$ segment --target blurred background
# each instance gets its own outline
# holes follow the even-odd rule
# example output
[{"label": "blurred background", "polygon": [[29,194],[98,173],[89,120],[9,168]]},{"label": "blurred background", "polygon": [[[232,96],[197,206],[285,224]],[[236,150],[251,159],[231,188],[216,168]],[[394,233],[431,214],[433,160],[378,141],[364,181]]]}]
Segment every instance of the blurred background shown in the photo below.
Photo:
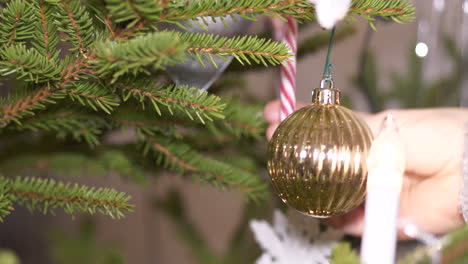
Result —
[{"label": "blurred background", "polygon": [[[112,175],[97,179],[82,177],[71,180],[119,189],[132,195],[136,210],[123,220],[114,221],[104,217],[77,217],[73,220],[59,212],[58,217],[48,216],[22,217],[30,212],[19,208],[0,227],[0,247],[14,250],[23,263],[175,263],[188,264],[216,262],[216,256],[226,256],[233,252],[246,252],[245,259],[253,260],[259,253],[245,224],[246,219],[258,217],[270,219],[272,208],[282,206],[276,201],[258,205],[247,205],[240,194],[219,191],[209,186],[204,186],[187,181],[177,176],[160,173],[148,186],[139,186]],[[464,55],[468,42],[468,0],[417,0],[417,20],[411,23],[399,24],[392,21],[376,21],[376,31],[371,29],[365,20],[342,22],[339,27],[344,33],[339,36],[332,52],[333,76],[336,88],[342,90],[347,105],[358,111],[375,112],[390,108],[401,108],[468,105],[468,81],[464,77]],[[302,102],[309,102],[311,90],[319,85],[325,57],[325,44],[316,44],[318,48],[306,53],[299,59],[297,80],[298,84],[297,99]],[[235,92],[264,104],[276,98],[278,68],[269,68],[240,74],[245,80]],[[308,24],[301,27],[300,42],[317,33],[328,34],[315,24]],[[257,22],[255,26],[259,32],[268,31],[268,22]],[[236,234],[246,234],[246,238],[236,240]],[[266,171],[262,175],[267,180]],[[229,76],[229,70],[224,76]]]}]

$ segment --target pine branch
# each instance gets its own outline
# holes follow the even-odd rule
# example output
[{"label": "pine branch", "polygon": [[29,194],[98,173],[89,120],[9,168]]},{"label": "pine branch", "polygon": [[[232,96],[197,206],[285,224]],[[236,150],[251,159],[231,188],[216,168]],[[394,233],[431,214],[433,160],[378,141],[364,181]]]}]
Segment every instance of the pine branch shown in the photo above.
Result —
[{"label": "pine branch", "polygon": [[222,189],[226,188],[236,190],[241,192],[249,198],[253,200],[258,200],[264,198],[266,194],[266,186],[264,182],[260,181],[259,177],[246,171],[241,170],[219,161],[205,156],[193,150],[187,145],[170,141],[162,137],[147,137],[145,142],[142,143],[144,154],[153,153],[157,163],[166,168],[182,173],[188,173],[203,177],[202,179],[215,186]]},{"label": "pine branch", "polygon": [[91,107],[95,111],[101,110],[109,114],[113,111],[114,107],[119,106],[119,101],[114,94],[111,94],[109,90],[99,84],[95,83],[77,82],[74,87],[70,85],[63,89],[72,100],[80,103],[81,105]]},{"label": "pine branch", "polygon": [[226,115],[225,119],[217,120],[213,123],[209,123],[197,130],[186,133],[185,137],[185,141],[199,149],[206,149],[217,150],[221,146],[225,147],[229,144],[234,144],[238,147],[242,144],[250,147],[254,140],[259,140],[264,136],[266,128],[266,124],[263,118],[262,107],[255,105],[247,105],[241,104],[235,101],[231,101],[223,113]]},{"label": "pine branch", "polygon": [[172,109],[176,109],[185,113],[189,118],[193,120],[195,115],[202,123],[205,123],[205,119],[211,121],[215,118],[224,118],[222,112],[226,105],[222,102],[220,98],[207,92],[201,92],[195,88],[189,88],[185,86],[180,87],[176,85],[154,87],[152,82],[147,82],[146,85],[140,85],[130,86],[129,84],[117,82],[115,85],[123,90],[125,101],[132,97],[143,103],[150,103],[158,114],[162,116],[161,105],[168,109],[171,114],[175,113]]},{"label": "pine branch", "polygon": [[[118,104],[115,97],[108,94],[106,89],[98,89],[96,85],[91,85],[83,83],[75,87],[69,83],[72,81],[82,79],[88,74],[96,73],[90,68],[88,59],[83,57],[68,56],[62,62],[62,66],[57,67],[57,62],[39,54],[35,49],[27,49],[22,45],[15,45],[0,52],[7,61],[0,61],[4,72],[16,65],[16,68],[5,73],[10,73],[17,71],[28,78],[27,80],[38,81],[55,81],[52,88],[48,85],[39,89],[25,93],[21,92],[0,101],[0,108],[0,125],[5,126],[11,121],[21,124],[19,120],[24,117],[29,115],[33,115],[35,110],[44,109],[46,103],[53,104],[57,100],[62,99],[67,95],[73,99],[91,107],[96,110],[99,108],[108,113]],[[88,89],[96,93],[92,94],[88,93]]]},{"label": "pine branch", "polygon": [[6,181],[0,181],[0,223],[3,222],[4,218],[10,214],[13,209],[12,201],[11,200],[11,195],[7,192],[9,191],[9,187]]},{"label": "pine branch", "polygon": [[217,121],[218,125],[226,132],[230,134],[234,135],[238,138],[245,137],[252,137],[258,139],[264,134],[266,128],[266,124],[263,117],[263,107],[259,105],[250,105],[242,104],[236,101],[232,100],[226,105],[228,105],[224,113],[226,115],[226,119]]},{"label": "pine branch", "polygon": [[167,109],[160,109],[163,115],[159,116],[154,116],[153,112],[148,111],[148,109],[142,109],[142,111],[137,112],[134,110],[140,106],[134,104],[130,104],[131,107],[121,106],[108,117],[109,121],[115,122],[117,127],[135,127],[145,129],[154,130],[159,127],[166,126],[182,125],[186,124],[197,123],[191,120],[184,114],[179,116],[180,111],[173,111],[174,115],[172,117]]},{"label": "pine branch", "polygon": [[44,131],[56,133],[58,138],[65,138],[69,135],[71,135],[73,139],[79,142],[84,141],[91,147],[93,148],[99,144],[99,136],[107,125],[108,124],[104,120],[79,109],[70,108],[66,109],[54,108],[56,109],[50,109],[45,112],[40,113],[35,116],[25,120],[23,120],[21,126],[13,126],[8,129],[23,131],[27,130],[32,131]]},{"label": "pine branch", "polygon": [[174,2],[176,1],[164,0],[149,1],[121,0],[106,0],[108,10],[112,18],[117,22],[122,22],[131,21],[128,26],[131,27],[140,22],[146,22],[148,17],[152,17],[160,15],[166,8],[179,6],[181,5]]},{"label": "pine branch", "polygon": [[274,42],[270,40],[249,36],[234,38],[227,38],[209,34],[170,32],[164,31],[149,34],[126,41],[107,41],[96,44],[96,58],[93,63],[98,68],[97,72],[102,75],[110,72],[113,73],[114,81],[120,76],[126,73],[136,74],[140,72],[149,72],[143,67],[152,66],[156,69],[161,69],[168,65],[172,65],[182,63],[186,54],[198,59],[199,63],[205,66],[204,59],[216,65],[212,57],[214,55],[224,59],[229,56],[233,56],[241,63],[251,64],[253,62],[267,66],[268,64],[277,65],[286,60],[290,55],[287,47],[284,43]]},{"label": "pine branch", "polygon": [[40,211],[45,214],[49,212],[53,214],[56,208],[62,208],[64,212],[72,216],[79,212],[93,214],[99,212],[114,218],[120,219],[124,217],[124,212],[131,212],[134,207],[127,202],[132,198],[124,193],[107,188],[98,188],[83,186],[76,184],[66,184],[49,179],[27,178],[17,177],[13,179],[0,178],[0,183],[7,184],[8,188],[7,194],[11,195],[12,201],[26,207],[31,211]]},{"label": "pine branch", "polygon": [[[450,233],[443,239],[444,243],[442,251],[442,256],[441,263],[465,263],[468,259],[468,255],[466,250],[468,243],[468,227],[464,226],[466,227],[461,228]],[[431,253],[426,251],[426,257]]]},{"label": "pine branch", "polygon": [[0,223],[4,221],[4,218],[10,214],[13,209],[11,201],[4,195],[2,194],[0,194]]},{"label": "pine branch", "polygon": [[57,100],[61,99],[66,95],[62,92],[58,91],[53,91],[46,87],[41,88],[28,91],[23,93],[19,92],[16,94],[3,99],[0,102],[0,126],[4,127],[11,122],[15,122],[16,124],[21,125],[20,119],[21,119],[27,116],[34,115],[34,110],[44,109],[46,104],[55,104]]},{"label": "pine branch", "polygon": [[128,0],[123,2],[114,0],[107,0],[107,6],[113,18],[120,22],[131,20],[133,24],[139,21],[166,22],[176,22],[181,20],[197,18],[206,16],[217,17],[223,17],[230,15],[238,14],[250,19],[255,19],[254,14],[282,17],[288,14],[303,19],[312,19],[312,13],[307,13],[305,8],[311,5],[309,4],[304,5],[305,1],[290,1],[274,0],[260,1],[256,0],[234,1],[224,0],[218,1],[214,0],[192,1],[158,1],[140,0],[142,1]]},{"label": "pine branch", "polygon": [[97,73],[101,75],[106,75],[113,72],[113,82],[120,76],[126,73],[131,73],[135,75],[140,72],[149,72],[143,67],[150,66],[156,69],[160,69],[167,65],[172,65],[183,62],[182,61],[186,45],[174,34],[170,32],[155,32],[129,40],[100,42],[95,45],[96,49],[96,57],[92,62],[98,68]]},{"label": "pine branch", "polygon": [[145,171],[141,163],[142,156],[138,155],[133,155],[137,152],[133,145],[128,147],[112,148],[100,150],[95,160],[101,164],[105,168],[105,172],[108,173],[111,171],[116,173],[122,176],[125,176],[131,179],[135,182],[139,184],[143,184],[147,183],[146,174],[150,173],[148,172],[154,173],[154,170],[149,171]]},{"label": "pine branch", "polygon": [[[110,21],[109,15],[107,8],[106,10],[106,5],[104,0],[87,0],[87,1],[83,3],[92,20],[94,29],[95,28],[104,34],[101,35],[106,35],[111,38],[110,33],[110,31],[114,31],[116,27],[115,26],[114,22]],[[108,26],[106,20],[109,20],[109,22],[111,22],[112,27],[110,29]]]},{"label": "pine branch", "polygon": [[[130,25],[140,22],[165,22],[176,23],[183,27],[178,21],[190,19],[202,20],[194,22],[203,28],[203,23],[206,23],[206,17],[214,17],[222,19],[229,15],[240,15],[247,19],[256,20],[255,16],[264,15],[284,19],[287,14],[299,20],[311,20],[315,18],[315,8],[308,0],[293,0],[289,1],[277,0],[247,0],[241,1],[219,0],[211,0],[189,1],[184,0],[165,2],[167,1],[133,0],[120,1],[114,0],[107,0],[107,7],[112,17],[119,22],[130,21]],[[372,22],[375,19],[371,16],[379,16],[392,19],[399,22],[410,21],[414,18],[414,7],[411,3],[401,0],[354,0],[350,11],[350,15],[357,15],[365,18]]]},{"label": "pine branch", "polygon": [[[0,67],[3,66],[3,72],[16,65],[16,68],[4,74],[11,73],[17,71],[28,80],[43,81],[55,81],[52,88],[49,84],[41,88],[26,92],[18,91],[13,95],[0,101],[0,126],[5,126],[12,121],[21,124],[20,119],[30,115],[34,115],[34,110],[44,109],[46,104],[54,104],[57,100],[62,99],[67,95],[73,99],[78,100],[82,103],[95,109],[99,108],[108,113],[116,104],[115,97],[105,94],[105,89],[95,89],[97,86],[82,84],[77,87],[73,87],[69,82],[85,77],[84,75],[93,72],[89,67],[89,63],[87,58],[70,56],[62,61],[63,66],[57,67],[57,62],[39,54],[35,49],[27,49],[22,45],[15,45],[0,52],[6,58],[11,60],[7,61],[0,61]],[[87,88],[99,93],[94,95],[87,93]]]},{"label": "pine branch", "polygon": [[[154,136],[161,133],[177,137],[182,137],[181,133],[176,129],[182,127],[188,132],[183,134],[189,134],[190,138],[197,139],[197,144],[204,140],[206,144],[217,142],[221,139],[232,140],[249,137],[258,139],[263,136],[266,126],[262,116],[262,107],[258,105],[245,105],[233,100],[227,103],[227,107],[222,112],[226,117],[203,125],[199,119],[191,120],[181,109],[177,108],[173,109],[171,114],[168,109],[160,108],[161,116],[154,116],[153,112],[147,109],[137,112],[133,111],[139,105],[131,104],[126,104],[118,108],[112,115],[106,118],[114,124],[113,127],[136,128],[138,133]],[[189,128],[200,128],[202,136],[195,134],[193,130],[187,130]],[[208,129],[211,133],[206,133]]]},{"label": "pine branch", "polygon": [[[298,46],[298,50],[297,55],[298,59],[301,59],[307,55],[313,54],[327,47],[329,42],[330,34],[328,31],[324,31],[312,35],[301,42]],[[243,65],[237,61],[233,61],[226,70],[226,72],[230,72],[241,73],[248,71],[250,72],[255,71],[259,71],[267,69],[261,65]],[[335,35],[334,39],[335,43],[341,42],[356,33],[357,31],[356,27],[349,25],[338,26]],[[265,37],[270,38],[271,36],[266,35]],[[209,89],[212,90],[212,88]]]},{"label": "pine branch", "polygon": [[311,20],[313,17],[313,12],[308,12],[312,5],[306,1],[290,0],[292,1],[272,0],[262,0],[264,1],[255,0],[235,1],[223,0],[219,1],[215,0],[205,0],[201,1],[180,1],[185,2],[185,6],[180,6],[168,13],[162,15],[159,19],[159,21],[174,21],[186,19],[199,18],[208,16],[213,17],[223,17],[236,14],[240,15],[247,19],[255,20],[255,15],[262,15],[283,18],[287,15],[293,16],[298,19],[307,20]]},{"label": "pine branch", "polygon": [[262,39],[252,36],[247,36],[232,38],[221,37],[217,35],[210,34],[188,33],[175,32],[183,42],[187,43],[188,47],[186,49],[193,57],[197,58],[201,65],[205,67],[204,60],[208,60],[215,66],[217,66],[212,57],[214,55],[227,59],[228,56],[234,56],[239,63],[244,64],[251,64],[251,61],[266,66],[269,64],[273,65],[277,65],[287,60],[290,56],[288,48],[283,42],[274,42],[268,39]]},{"label": "pine branch", "polygon": [[69,84],[70,82],[74,81],[87,79],[88,75],[96,76],[96,72],[92,69],[88,58],[82,57],[83,56],[70,55],[61,61],[61,69],[62,67],[61,76],[61,81],[55,87],[62,88]]},{"label": "pine branch", "polygon": [[373,22],[377,16],[387,19],[391,19],[397,22],[401,23],[405,22],[409,22],[413,20],[415,16],[415,8],[413,4],[405,0],[353,0],[351,8],[349,12],[350,15],[357,15],[362,17],[370,21],[372,27],[374,27]]},{"label": "pine branch", "polygon": [[361,263],[357,254],[351,247],[352,246],[348,243],[339,243],[337,247],[333,249],[331,257],[331,263],[338,263],[355,264],[359,264]]},{"label": "pine branch", "polygon": [[140,153],[134,157],[132,152],[127,148],[109,148],[106,146],[100,146],[90,153],[76,151],[64,148],[50,151],[40,150],[30,151],[23,153],[16,153],[2,160],[0,167],[3,173],[7,175],[22,173],[46,172],[50,175],[63,177],[78,176],[88,176],[102,177],[114,173],[129,179],[139,184],[143,184],[147,182],[145,175],[150,172],[140,166],[136,165],[142,158]]},{"label": "pine branch", "polygon": [[161,116],[155,116],[153,110],[145,108],[135,112],[135,109],[141,109],[140,105],[133,103],[125,103],[118,108],[110,115],[105,117],[110,122],[112,127],[125,129],[132,128],[136,129],[137,135],[150,135],[163,134],[170,135],[174,137],[179,137],[180,135],[177,130],[178,126],[198,125],[202,123],[196,119],[191,121],[185,113],[177,109],[173,109],[172,114],[165,108],[160,108],[161,112]]},{"label": "pine branch", "polygon": [[43,55],[34,49],[29,49],[21,44],[19,45],[13,45],[0,50],[0,73],[3,75],[7,75],[16,73],[18,77],[27,81],[37,83],[55,81],[60,79],[60,67],[57,67],[57,61]]},{"label": "pine branch", "polygon": [[57,11],[55,14],[56,22],[59,28],[59,30],[68,37],[64,40],[73,44],[75,46],[70,50],[78,50],[80,53],[85,54],[89,48],[99,36],[99,32],[93,27],[93,23],[88,11],[86,9],[79,1],[74,1],[62,0],[58,6]]},{"label": "pine branch", "polygon": [[58,57],[59,51],[56,47],[59,41],[58,33],[58,28],[53,22],[56,11],[56,6],[53,4],[44,0],[40,0],[36,2],[35,1],[35,5],[37,20],[41,22],[36,26],[34,33],[34,39],[38,41],[32,41],[31,43],[41,55],[42,54],[50,59]]},{"label": "pine branch", "polygon": [[9,2],[5,8],[3,8],[0,14],[0,24],[2,25],[0,28],[0,46],[9,46],[16,43],[21,43],[32,37],[35,25],[34,20],[34,10],[30,4],[26,1],[22,0],[14,0]]}]

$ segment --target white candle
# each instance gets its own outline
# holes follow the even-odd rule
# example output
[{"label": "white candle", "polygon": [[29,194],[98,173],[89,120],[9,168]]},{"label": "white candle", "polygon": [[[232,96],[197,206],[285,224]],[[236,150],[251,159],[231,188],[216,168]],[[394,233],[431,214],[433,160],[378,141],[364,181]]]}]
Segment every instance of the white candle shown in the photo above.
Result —
[{"label": "white candle", "polygon": [[369,174],[368,172],[367,192],[365,208],[364,230],[361,248],[361,259],[364,264],[394,264],[397,233],[399,203],[404,170],[405,170],[405,157],[404,146],[399,136],[397,127],[392,116],[388,115],[383,122],[381,130],[379,134],[372,144],[367,163]]}]

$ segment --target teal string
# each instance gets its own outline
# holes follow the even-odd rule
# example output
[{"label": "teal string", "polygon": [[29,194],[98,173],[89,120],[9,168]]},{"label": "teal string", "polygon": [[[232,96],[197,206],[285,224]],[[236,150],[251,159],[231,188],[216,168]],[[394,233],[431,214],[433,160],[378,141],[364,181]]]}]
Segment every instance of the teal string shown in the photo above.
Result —
[{"label": "teal string", "polygon": [[323,78],[327,80],[327,81],[331,81],[332,75],[332,64],[330,64],[330,61],[331,51],[333,47],[334,38],[336,29],[336,27],[333,27],[333,29],[331,31],[327,54],[325,62],[323,74]]}]

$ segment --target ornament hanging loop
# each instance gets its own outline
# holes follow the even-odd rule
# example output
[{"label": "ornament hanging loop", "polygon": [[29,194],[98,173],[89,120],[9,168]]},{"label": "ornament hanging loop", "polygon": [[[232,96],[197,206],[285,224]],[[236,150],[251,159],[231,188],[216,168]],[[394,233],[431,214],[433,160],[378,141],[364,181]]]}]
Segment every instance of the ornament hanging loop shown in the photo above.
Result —
[{"label": "ornament hanging loop", "polygon": [[334,89],[334,84],[333,80],[328,78],[324,78],[324,80],[323,78],[320,84],[320,88],[323,89]]}]

